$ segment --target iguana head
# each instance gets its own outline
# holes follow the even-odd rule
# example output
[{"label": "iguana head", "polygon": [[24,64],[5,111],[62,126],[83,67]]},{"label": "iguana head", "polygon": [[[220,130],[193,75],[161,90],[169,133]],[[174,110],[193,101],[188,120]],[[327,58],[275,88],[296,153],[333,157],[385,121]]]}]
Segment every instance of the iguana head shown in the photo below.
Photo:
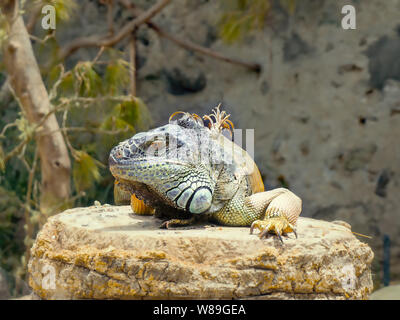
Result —
[{"label": "iguana head", "polygon": [[204,213],[210,208],[215,184],[213,178],[215,174],[211,166],[213,155],[210,151],[215,144],[211,138],[209,130],[200,119],[185,113],[180,119],[158,128],[145,132],[141,132],[122,142],[112,149],[109,158],[110,171],[119,182],[134,187],[144,183],[150,190],[154,192],[170,206],[196,214]]}]

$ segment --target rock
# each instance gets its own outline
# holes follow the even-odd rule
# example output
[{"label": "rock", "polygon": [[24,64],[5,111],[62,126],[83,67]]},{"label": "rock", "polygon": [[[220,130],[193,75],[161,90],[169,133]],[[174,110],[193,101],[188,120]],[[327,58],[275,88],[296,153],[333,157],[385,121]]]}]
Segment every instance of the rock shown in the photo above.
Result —
[{"label": "rock", "polygon": [[161,221],[151,216],[137,216],[132,214],[129,206],[104,206],[71,209],[50,218],[39,233],[31,251],[29,266],[29,285],[40,298],[49,299],[187,299],[195,298],[222,299],[367,299],[372,290],[372,281],[370,267],[374,255],[369,246],[357,240],[348,227],[324,221],[300,217],[297,225],[298,239],[292,234],[285,238],[283,246],[276,237],[260,240],[257,235],[249,235],[249,228],[227,227],[206,225],[170,230],[159,229]]},{"label": "rock", "polygon": [[370,144],[364,147],[358,147],[351,150],[346,154],[344,162],[344,166],[345,170],[349,171],[353,171],[361,169],[365,167],[370,161],[372,157],[375,153],[377,150],[377,146],[374,144]]},{"label": "rock", "polygon": [[201,72],[192,77],[187,74],[184,74],[181,70],[177,68],[173,68],[171,71],[165,70],[164,74],[165,73],[167,81],[167,88],[168,92],[174,95],[182,95],[194,93],[201,91],[205,88],[206,84],[206,78],[203,72]]},{"label": "rock", "polygon": [[391,174],[389,170],[388,169],[384,169],[380,174],[377,181],[375,192],[375,194],[381,197],[385,198],[386,196],[386,189],[387,185],[390,181],[391,177]]},{"label": "rock", "polygon": [[395,285],[391,286],[388,286],[383,288],[376,291],[371,294],[370,300],[400,300],[400,285]]},{"label": "rock", "polygon": [[284,43],[283,54],[284,61],[288,62],[291,61],[295,60],[298,56],[303,55],[310,53],[311,49],[309,45],[296,33],[293,33],[290,39],[289,39]]},{"label": "rock", "polygon": [[375,42],[369,46],[365,53],[369,57],[369,62],[370,82],[372,86],[379,89],[383,89],[386,80],[391,79],[400,80],[400,65],[398,62],[398,56],[400,52],[400,40],[397,36],[392,38],[385,35],[381,37]]}]

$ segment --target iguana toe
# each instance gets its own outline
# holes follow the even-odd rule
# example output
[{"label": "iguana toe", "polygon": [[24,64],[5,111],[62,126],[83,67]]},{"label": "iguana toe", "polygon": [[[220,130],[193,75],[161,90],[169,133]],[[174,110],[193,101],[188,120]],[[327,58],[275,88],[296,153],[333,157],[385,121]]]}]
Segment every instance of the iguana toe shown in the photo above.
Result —
[{"label": "iguana toe", "polygon": [[282,216],[278,216],[276,217],[267,218],[264,220],[255,220],[251,225],[250,230],[250,234],[252,234],[255,228],[256,229],[260,230],[259,236],[262,240],[262,238],[266,238],[269,233],[274,233],[280,240],[283,244],[282,236],[288,233],[293,232],[297,239],[297,234],[294,226],[288,221],[286,217]]},{"label": "iguana toe", "polygon": [[165,221],[161,224],[160,229],[168,229],[176,227],[181,227],[188,226],[193,224],[197,221],[197,217],[195,216],[190,217],[192,218],[186,219],[172,219]]}]

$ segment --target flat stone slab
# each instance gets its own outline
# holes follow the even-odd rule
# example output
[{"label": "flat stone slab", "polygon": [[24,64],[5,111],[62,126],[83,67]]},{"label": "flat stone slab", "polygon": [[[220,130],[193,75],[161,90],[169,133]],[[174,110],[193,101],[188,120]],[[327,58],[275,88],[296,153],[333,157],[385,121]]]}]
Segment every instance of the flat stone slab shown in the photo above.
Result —
[{"label": "flat stone slab", "polygon": [[249,299],[368,299],[373,287],[370,267],[374,254],[368,245],[359,241],[351,232],[348,224],[341,222],[330,222],[300,217],[297,224],[298,239],[292,234],[283,238],[284,245],[275,237],[260,240],[257,235],[249,235],[249,228],[225,227],[210,224],[170,230],[158,229],[162,221],[152,216],[137,216],[132,213],[130,206],[116,206],[105,205],[71,209],[50,218],[39,233],[31,251],[31,257],[28,268],[30,276],[29,283],[35,294],[44,299]]}]

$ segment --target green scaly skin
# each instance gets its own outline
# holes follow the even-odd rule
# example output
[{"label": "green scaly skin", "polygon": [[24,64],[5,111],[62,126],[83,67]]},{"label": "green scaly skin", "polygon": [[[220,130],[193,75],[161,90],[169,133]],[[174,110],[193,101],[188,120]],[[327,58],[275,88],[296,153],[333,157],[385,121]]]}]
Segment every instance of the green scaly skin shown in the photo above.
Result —
[{"label": "green scaly skin", "polygon": [[[115,195],[133,193],[147,204],[155,208],[155,216],[168,219],[162,226],[166,227],[188,225],[204,217],[225,226],[251,226],[250,232],[255,228],[260,229],[260,235],[265,236],[271,230],[279,236],[283,233],[295,231],[294,226],[301,211],[301,199],[288,190],[283,188],[253,194],[251,175],[246,169],[247,164],[237,151],[232,151],[233,142],[223,137],[221,131],[226,121],[225,113],[218,110],[214,114],[215,122],[208,128],[193,115],[186,114],[179,120],[162,127],[138,134],[114,147],[110,154],[110,170],[118,182],[115,187]],[[171,156],[171,152],[178,150],[182,156]],[[205,148],[206,152],[202,154],[199,146]],[[242,149],[238,148],[240,152],[248,156]],[[228,143],[228,148],[223,147],[224,143]],[[233,156],[227,160],[223,156]],[[121,202],[123,197],[119,196]]]}]

